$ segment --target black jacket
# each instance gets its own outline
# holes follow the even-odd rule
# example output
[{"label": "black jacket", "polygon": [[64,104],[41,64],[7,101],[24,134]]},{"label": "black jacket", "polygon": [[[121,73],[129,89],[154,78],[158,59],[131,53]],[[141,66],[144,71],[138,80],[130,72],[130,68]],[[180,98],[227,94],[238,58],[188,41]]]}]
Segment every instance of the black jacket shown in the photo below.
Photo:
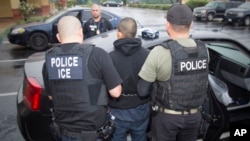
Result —
[{"label": "black jacket", "polygon": [[138,96],[137,88],[137,84],[139,79],[138,74],[149,52],[150,51],[146,49],[141,46],[141,40],[138,38],[126,38],[122,39],[117,39],[114,43],[115,50],[114,51],[110,53],[112,60],[119,74],[123,81],[123,91],[121,97],[117,100],[110,99],[110,106],[114,108],[120,108],[124,109],[129,108],[133,108],[144,103],[148,101],[148,99],[144,97],[144,98]]}]

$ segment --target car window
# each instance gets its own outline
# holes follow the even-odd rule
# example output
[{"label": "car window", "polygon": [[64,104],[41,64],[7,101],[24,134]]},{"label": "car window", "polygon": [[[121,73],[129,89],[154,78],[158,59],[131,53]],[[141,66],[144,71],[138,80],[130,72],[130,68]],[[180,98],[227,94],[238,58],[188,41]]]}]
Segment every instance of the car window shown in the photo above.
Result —
[{"label": "car window", "polygon": [[227,8],[226,7],[225,3],[218,3],[218,8],[223,9]]},{"label": "car window", "polygon": [[240,8],[245,9],[250,9],[250,2],[247,2],[242,4],[238,7]]},{"label": "car window", "polygon": [[69,12],[64,15],[65,16],[71,16],[78,17],[79,20],[79,18],[80,12],[78,11],[72,11],[74,12]]},{"label": "car window", "polygon": [[110,22],[113,18],[114,17],[109,14],[104,12],[103,12],[102,11],[101,16],[109,20]]},{"label": "car window", "polygon": [[206,4],[205,7],[216,7],[217,5],[217,3],[215,2],[210,2]]},{"label": "car window", "polygon": [[84,10],[83,22],[85,22],[91,18],[92,18],[92,15],[90,10]]}]

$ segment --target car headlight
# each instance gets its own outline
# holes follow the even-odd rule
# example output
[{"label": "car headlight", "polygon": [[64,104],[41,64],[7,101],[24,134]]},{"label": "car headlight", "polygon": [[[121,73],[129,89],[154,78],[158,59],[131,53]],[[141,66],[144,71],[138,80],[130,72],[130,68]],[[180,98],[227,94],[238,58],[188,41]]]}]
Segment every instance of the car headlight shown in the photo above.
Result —
[{"label": "car headlight", "polygon": [[201,10],[201,13],[204,14],[206,13],[206,10]]},{"label": "car headlight", "polygon": [[239,12],[238,15],[238,17],[243,17],[244,15],[244,13],[243,12]]},{"label": "car headlight", "polygon": [[13,29],[11,32],[11,34],[21,34],[25,32],[25,29],[23,28],[15,28],[17,29]]}]

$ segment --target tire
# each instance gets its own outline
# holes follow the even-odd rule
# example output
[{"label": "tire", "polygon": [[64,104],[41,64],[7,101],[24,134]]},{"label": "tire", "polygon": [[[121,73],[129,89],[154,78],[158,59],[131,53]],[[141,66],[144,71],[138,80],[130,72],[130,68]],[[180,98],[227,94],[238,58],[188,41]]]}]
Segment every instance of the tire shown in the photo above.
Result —
[{"label": "tire", "polygon": [[246,26],[250,26],[250,16],[246,16],[248,17],[245,17],[244,22],[245,27]]},{"label": "tire", "polygon": [[37,51],[41,51],[46,49],[48,46],[48,38],[44,33],[38,32],[36,33],[34,33],[30,36],[29,41],[31,48]]},{"label": "tire", "polygon": [[214,19],[214,13],[208,13],[206,19],[208,21],[213,21]]}]

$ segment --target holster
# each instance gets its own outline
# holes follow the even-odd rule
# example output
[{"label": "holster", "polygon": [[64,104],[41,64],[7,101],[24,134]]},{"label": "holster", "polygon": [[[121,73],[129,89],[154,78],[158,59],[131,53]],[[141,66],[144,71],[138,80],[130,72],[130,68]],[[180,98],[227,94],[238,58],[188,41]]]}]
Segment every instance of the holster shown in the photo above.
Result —
[{"label": "holster", "polygon": [[50,125],[50,129],[52,134],[53,141],[61,141],[61,135],[60,126],[59,128],[58,124],[53,121]]},{"label": "holster", "polygon": [[105,124],[104,126],[97,130],[98,133],[100,138],[104,139],[108,139],[113,132],[114,132],[115,128],[115,124],[113,120],[108,120]]}]

